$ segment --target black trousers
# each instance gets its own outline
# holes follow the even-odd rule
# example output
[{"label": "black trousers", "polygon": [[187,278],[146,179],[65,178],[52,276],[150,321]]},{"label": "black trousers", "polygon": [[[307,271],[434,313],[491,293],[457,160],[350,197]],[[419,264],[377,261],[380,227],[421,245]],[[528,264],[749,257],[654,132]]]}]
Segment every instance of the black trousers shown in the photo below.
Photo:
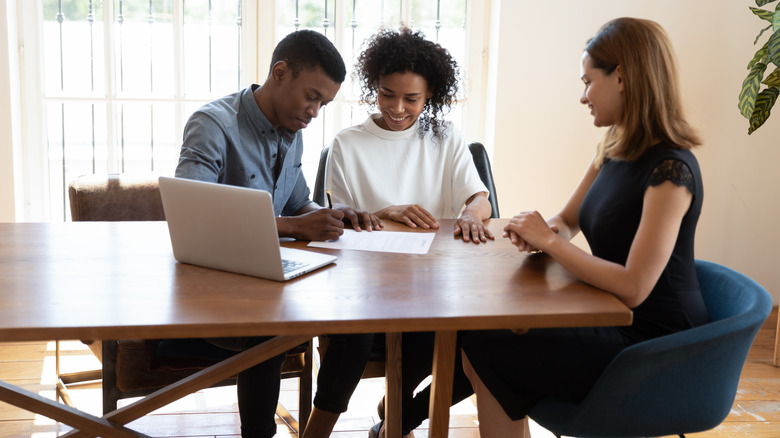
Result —
[{"label": "black trousers", "polygon": [[[237,397],[243,438],[270,438],[276,434],[275,413],[280,391],[281,370],[286,354],[283,353],[241,372],[237,376]],[[272,337],[238,337],[236,338],[177,339],[162,340],[158,345],[158,355],[170,357],[187,357],[214,360],[222,360],[259,344]]]}]

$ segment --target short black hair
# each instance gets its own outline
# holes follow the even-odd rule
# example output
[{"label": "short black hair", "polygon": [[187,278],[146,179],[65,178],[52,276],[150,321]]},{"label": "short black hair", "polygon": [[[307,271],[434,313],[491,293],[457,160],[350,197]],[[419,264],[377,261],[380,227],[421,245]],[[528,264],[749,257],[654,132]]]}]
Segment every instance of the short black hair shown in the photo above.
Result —
[{"label": "short black hair", "polygon": [[441,128],[445,126],[439,116],[449,111],[456,100],[458,89],[459,74],[457,62],[444,47],[427,39],[421,31],[414,31],[403,25],[398,31],[390,29],[381,29],[366,42],[364,51],[359,55],[355,69],[355,74],[360,76],[361,84],[361,101],[372,107],[376,106],[380,79],[388,74],[410,72],[419,75],[425,79],[432,95],[426,102],[420,118],[420,131],[431,129],[435,137],[444,136]]},{"label": "short black hair", "polygon": [[310,30],[299,30],[285,36],[278,44],[273,53],[269,72],[278,61],[285,61],[291,70],[294,78],[302,70],[313,70],[320,66],[329,78],[339,84],[344,81],[346,74],[345,64],[341,55],[331,41],[321,33]]}]

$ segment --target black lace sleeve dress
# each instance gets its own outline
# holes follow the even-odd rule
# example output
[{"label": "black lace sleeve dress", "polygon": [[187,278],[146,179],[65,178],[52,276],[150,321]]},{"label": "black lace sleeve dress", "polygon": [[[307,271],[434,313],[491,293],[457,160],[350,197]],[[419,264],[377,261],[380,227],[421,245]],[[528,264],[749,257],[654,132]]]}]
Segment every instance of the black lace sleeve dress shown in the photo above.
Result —
[{"label": "black lace sleeve dress", "polygon": [[693,195],[690,207],[683,218],[673,252],[656,285],[646,300],[634,309],[633,325],[626,327],[565,328],[531,330],[522,336],[507,331],[477,332],[465,335],[463,348],[477,373],[511,418],[521,420],[538,401],[547,396],[582,400],[611,360],[624,348],[637,342],[704,324],[709,320],[699,287],[694,264],[694,238],[703,198],[702,178],[696,158],[690,151],[657,144],[635,161],[607,160],[601,167],[580,208],[579,224],[594,256],[625,265],[642,213],[644,195],[647,188],[669,181],[687,188]]}]

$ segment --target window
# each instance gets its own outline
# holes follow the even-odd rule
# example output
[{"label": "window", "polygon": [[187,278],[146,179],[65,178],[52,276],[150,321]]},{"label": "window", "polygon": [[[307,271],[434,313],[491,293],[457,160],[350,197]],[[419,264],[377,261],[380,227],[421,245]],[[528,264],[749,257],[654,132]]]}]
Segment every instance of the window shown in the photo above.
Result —
[{"label": "window", "polygon": [[25,95],[43,98],[23,100],[25,144],[43,145],[25,152],[26,220],[68,220],[67,184],[78,175],[92,173],[140,173],[172,174],[177,162],[183,127],[190,114],[202,104],[255,83],[263,83],[271,53],[277,41],[296,29],[312,29],[326,34],[340,50],[348,67],[348,76],[337,97],[304,132],[304,173],[311,186],[316,174],[319,151],[342,128],[364,121],[368,110],[358,103],[359,88],[351,79],[352,66],[364,40],[382,26],[397,28],[402,22],[424,31],[427,37],[446,46],[459,62],[464,82],[460,104],[449,115],[467,135],[479,136],[480,124],[463,122],[473,95],[481,95],[465,84],[482,83],[482,77],[472,80],[470,67],[479,75],[482,50],[475,42],[467,17],[484,16],[484,6],[463,0],[218,0],[45,0],[33,2],[16,1],[22,16],[21,36],[26,50],[22,63]]}]

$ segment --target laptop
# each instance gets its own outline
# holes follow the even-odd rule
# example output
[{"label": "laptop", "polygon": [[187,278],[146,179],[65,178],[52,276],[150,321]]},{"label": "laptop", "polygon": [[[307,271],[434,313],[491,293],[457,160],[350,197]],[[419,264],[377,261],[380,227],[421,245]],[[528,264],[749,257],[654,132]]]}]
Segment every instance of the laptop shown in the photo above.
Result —
[{"label": "laptop", "polygon": [[334,262],[336,256],[280,246],[271,194],[267,191],[179,178],[159,177],[159,185],[164,211],[170,234],[174,257],[179,262],[279,281],[286,281]]}]

